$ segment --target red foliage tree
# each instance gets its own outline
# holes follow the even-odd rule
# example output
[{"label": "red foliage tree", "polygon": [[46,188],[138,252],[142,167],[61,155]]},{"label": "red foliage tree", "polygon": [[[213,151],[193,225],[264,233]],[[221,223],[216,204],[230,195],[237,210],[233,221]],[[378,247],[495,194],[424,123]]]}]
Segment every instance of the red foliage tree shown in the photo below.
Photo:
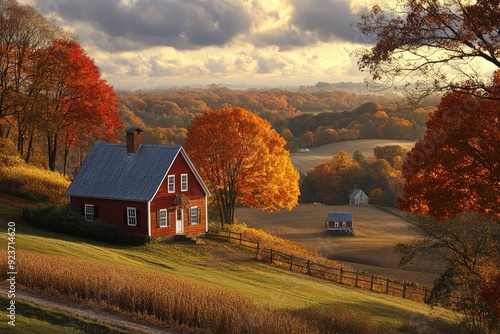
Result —
[{"label": "red foliage tree", "polygon": [[114,91],[100,76],[100,71],[93,61],[85,53],[78,43],[70,41],[57,41],[51,46],[50,59],[44,68],[45,73],[41,73],[38,77],[38,84],[44,87],[46,102],[46,107],[42,115],[45,133],[47,140],[49,169],[55,170],[58,145],[62,140],[65,147],[65,159],[70,148],[76,146],[79,141],[90,138],[112,140],[117,140],[114,130],[121,127],[122,123],[118,116],[118,100]]},{"label": "red foliage tree", "polygon": [[[500,102],[494,99],[500,96],[500,71],[497,71],[487,89],[489,93],[478,91],[473,95],[458,93],[448,93],[443,99],[436,112],[433,113],[427,124],[428,129],[424,139],[417,143],[409,155],[403,167],[403,176],[406,181],[403,195],[399,200],[399,207],[404,210],[421,213],[427,212],[442,221],[468,210],[495,218],[500,218],[500,118],[498,113]],[[480,98],[483,94],[493,99]]]},{"label": "red foliage tree", "polygon": [[499,320],[500,320],[500,273],[495,274],[497,275],[492,275],[488,281],[482,286],[480,294],[484,301],[488,304],[491,309],[493,316]]},{"label": "red foliage tree", "polygon": [[[365,48],[358,54],[359,58],[358,65],[361,70],[370,72],[370,80],[380,82],[384,85],[405,87],[408,94],[417,97],[425,96],[436,90],[455,90],[474,93],[488,91],[483,78],[479,76],[476,65],[481,63],[500,69],[499,46],[499,35],[500,13],[498,0],[478,0],[474,1],[460,0],[393,0],[385,6],[374,6],[370,12],[362,14],[359,29],[369,40],[376,43]],[[456,84],[465,80],[471,81],[470,85],[464,86]]]}]

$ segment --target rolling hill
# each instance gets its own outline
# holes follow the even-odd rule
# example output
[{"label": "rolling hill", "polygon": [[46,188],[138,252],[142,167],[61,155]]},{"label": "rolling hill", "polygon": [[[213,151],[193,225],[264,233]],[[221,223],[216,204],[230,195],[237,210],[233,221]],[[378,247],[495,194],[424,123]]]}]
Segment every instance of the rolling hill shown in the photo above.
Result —
[{"label": "rolling hill", "polygon": [[293,164],[298,171],[306,174],[308,170],[315,165],[328,161],[336,154],[343,150],[347,152],[351,157],[356,150],[360,150],[366,157],[373,156],[373,149],[378,146],[398,145],[406,149],[410,149],[414,147],[415,141],[396,140],[382,139],[363,139],[359,140],[355,140],[335,143],[325,145],[310,149],[310,152],[298,153],[292,153],[290,156]]},{"label": "rolling hill", "polygon": [[[134,272],[138,270],[156,275],[171,275],[211,287],[220,288],[253,300],[260,305],[268,305],[285,311],[300,314],[314,310],[318,313],[322,310],[345,309],[360,315],[371,322],[384,326],[384,332],[393,332],[405,326],[417,326],[417,322],[431,328],[441,321],[454,322],[454,316],[451,312],[408,300],[330,283],[299,274],[280,269],[254,260],[253,254],[238,249],[228,243],[211,241],[201,245],[158,242],[139,247],[119,247],[107,244],[45,231],[28,225],[22,221],[19,208],[0,202],[0,226],[5,229],[8,221],[16,221],[16,252],[29,252],[34,257],[56,256],[61,262],[74,260],[86,266],[99,268],[107,264]],[[20,320],[34,324],[29,316],[23,317],[23,310],[19,309]],[[94,275],[108,275],[103,271],[96,272],[88,271],[89,279]],[[261,311],[255,309],[255,316]],[[3,323],[0,329],[6,329]]]},{"label": "rolling hill", "polygon": [[[398,267],[400,255],[394,253],[393,248],[397,243],[408,242],[415,234],[411,224],[402,218],[381,210],[375,207],[367,206],[363,207],[351,206],[299,205],[291,211],[282,210],[278,212],[265,212],[258,209],[244,208],[237,208],[235,214],[239,222],[244,222],[250,227],[261,229],[276,236],[301,243],[331,259],[346,263],[356,269],[401,280],[405,280],[430,285],[440,272],[435,268],[424,266],[417,266],[404,270]],[[328,211],[352,211],[355,236],[335,236],[326,232],[325,221]]]}]

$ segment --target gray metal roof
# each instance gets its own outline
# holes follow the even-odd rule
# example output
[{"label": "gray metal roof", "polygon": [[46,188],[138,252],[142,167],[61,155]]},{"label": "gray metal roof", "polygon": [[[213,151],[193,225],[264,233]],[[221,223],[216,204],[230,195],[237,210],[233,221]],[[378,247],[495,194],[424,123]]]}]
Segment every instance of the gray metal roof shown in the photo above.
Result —
[{"label": "gray metal roof", "polygon": [[356,189],[351,193],[350,198],[355,198],[358,194],[363,192],[364,193],[361,189]]},{"label": "gray metal roof", "polygon": [[338,222],[347,221],[352,221],[353,219],[352,220],[353,215],[352,212],[331,211],[330,211],[328,214],[328,221],[340,221]]},{"label": "gray metal roof", "polygon": [[96,143],[93,147],[66,193],[66,195],[71,196],[146,201],[153,198],[176,157],[182,150],[181,146],[171,145],[141,145],[135,154],[127,154],[126,144],[104,143]]}]

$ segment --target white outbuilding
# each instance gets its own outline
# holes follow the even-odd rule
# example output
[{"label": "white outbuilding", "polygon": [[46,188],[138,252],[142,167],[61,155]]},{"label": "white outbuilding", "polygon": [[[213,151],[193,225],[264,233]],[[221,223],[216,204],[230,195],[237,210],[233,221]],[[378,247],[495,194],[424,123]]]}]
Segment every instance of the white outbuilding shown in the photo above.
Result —
[{"label": "white outbuilding", "polygon": [[349,205],[353,205],[360,206],[369,205],[369,197],[360,189],[356,189],[351,193],[349,201]]}]

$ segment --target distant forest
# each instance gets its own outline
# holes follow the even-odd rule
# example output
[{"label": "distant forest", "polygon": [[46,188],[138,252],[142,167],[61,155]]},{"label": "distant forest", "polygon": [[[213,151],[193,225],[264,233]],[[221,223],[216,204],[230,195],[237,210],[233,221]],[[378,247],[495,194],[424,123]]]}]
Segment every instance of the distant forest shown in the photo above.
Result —
[{"label": "distant forest", "polygon": [[[271,126],[287,140],[287,148],[292,152],[300,148],[308,148],[340,141],[377,138],[415,140],[420,139],[425,132],[425,124],[430,114],[435,108],[437,101],[428,101],[424,104],[414,107],[403,106],[395,102],[398,98],[394,95],[384,95],[361,92],[360,84],[337,84],[319,83],[315,86],[303,87],[295,91],[282,89],[244,90],[235,90],[215,85],[204,88],[181,88],[151,91],[118,91],[119,107],[126,126],[132,125],[142,127],[145,131],[146,142],[158,144],[183,144],[186,137],[187,129],[193,119],[203,114],[206,108],[215,109],[230,105],[242,107],[255,113],[270,122]],[[341,88],[356,89],[356,93],[338,88]]]}]

